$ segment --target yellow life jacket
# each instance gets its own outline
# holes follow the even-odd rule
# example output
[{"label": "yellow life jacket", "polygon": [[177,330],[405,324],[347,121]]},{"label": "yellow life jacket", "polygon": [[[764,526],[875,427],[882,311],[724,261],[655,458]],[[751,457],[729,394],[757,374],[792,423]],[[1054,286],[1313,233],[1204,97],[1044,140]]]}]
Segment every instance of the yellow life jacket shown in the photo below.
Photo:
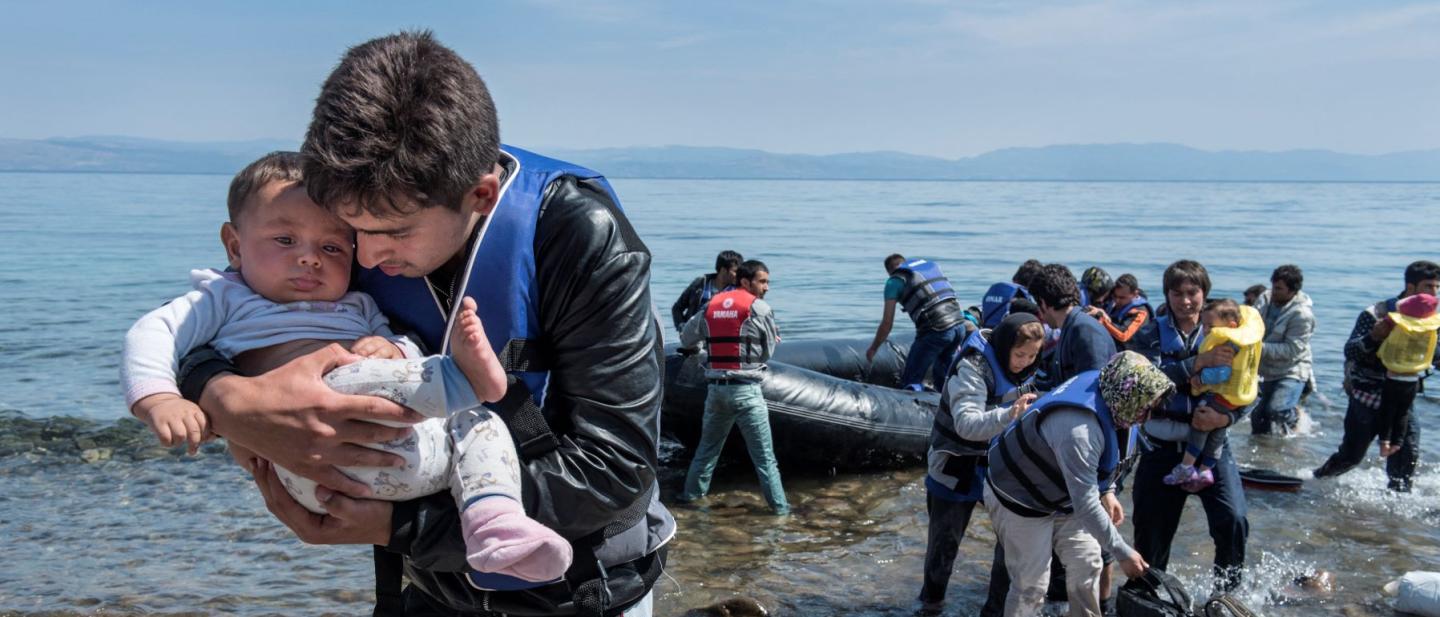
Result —
[{"label": "yellow life jacket", "polygon": [[1400,374],[1417,374],[1429,367],[1433,359],[1437,341],[1437,329],[1440,329],[1440,313],[1424,318],[1416,318],[1392,311],[1389,316],[1396,326],[1382,343],[1378,351],[1378,356],[1388,371]]},{"label": "yellow life jacket", "polygon": [[1225,344],[1231,344],[1238,348],[1231,365],[1232,369],[1230,379],[1224,383],[1203,385],[1194,393],[1213,392],[1224,397],[1230,404],[1238,406],[1248,405],[1258,397],[1258,374],[1265,331],[1263,318],[1255,308],[1247,305],[1240,305],[1240,324],[1235,328],[1224,327],[1210,329],[1202,342],[1199,353],[1204,353]]}]

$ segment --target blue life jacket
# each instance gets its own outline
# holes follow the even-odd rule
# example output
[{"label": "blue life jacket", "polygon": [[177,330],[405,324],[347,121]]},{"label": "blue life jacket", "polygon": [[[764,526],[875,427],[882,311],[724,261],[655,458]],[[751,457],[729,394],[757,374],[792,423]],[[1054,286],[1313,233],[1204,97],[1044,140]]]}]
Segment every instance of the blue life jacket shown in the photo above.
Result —
[{"label": "blue life jacket", "polygon": [[995,328],[1008,315],[1011,303],[1017,295],[1031,301],[1033,299],[1025,287],[1009,282],[1001,282],[993,285],[986,291],[982,301],[982,308],[981,325],[985,328]]},{"label": "blue life jacket", "polygon": [[1098,391],[1100,371],[1086,371],[1065,382],[1038,400],[997,439],[989,454],[990,475],[988,479],[997,496],[1006,507],[1024,516],[1047,516],[1056,512],[1071,513],[1073,509],[1068,490],[1051,448],[1040,435],[1040,426],[1054,411],[1065,408],[1086,410],[1096,416],[1104,441],[1104,447],[1097,465],[1096,478],[1101,494],[1110,489],[1119,461],[1119,447],[1111,413]]},{"label": "blue life jacket", "polygon": [[[461,296],[473,297],[490,343],[511,378],[504,400],[485,405],[501,414],[511,432],[523,462],[557,448],[560,443],[550,430],[543,409],[549,374],[537,345],[541,335],[538,319],[538,292],[534,279],[536,269],[534,250],[535,232],[545,189],[561,175],[597,180],[618,206],[619,202],[603,176],[593,171],[505,145],[501,151],[516,162],[501,188],[501,195],[492,213],[483,219],[457,290],[451,290],[456,301],[448,314],[424,278],[390,277],[378,269],[362,269],[357,276],[358,288],[372,295],[383,312],[393,321],[415,333],[429,349],[448,353],[449,326],[459,309]],[[479,588],[501,591],[538,587],[549,583],[533,583],[500,574],[470,572],[471,584]]]},{"label": "blue life jacket", "polygon": [[[939,409],[935,415],[930,438],[931,469],[926,478],[927,487],[932,493],[948,501],[979,501],[982,495],[986,452],[994,441],[980,441],[965,439],[954,431],[954,411],[950,408],[948,396],[942,395]],[[961,358],[976,352],[982,354],[990,368],[994,385],[987,395],[985,407],[990,408],[1001,404],[1005,397],[1016,390],[1018,386],[1010,381],[1003,371],[993,348],[982,331],[975,331],[967,338],[946,375],[953,375]],[[935,475],[936,470],[954,479],[953,487],[942,483]],[[937,468],[936,452],[947,454]],[[1032,374],[1021,385],[1029,385],[1034,379]]]},{"label": "blue life jacket", "polygon": [[[1198,354],[1205,335],[1203,324],[1188,348],[1183,342],[1183,338],[1175,327],[1170,314],[1160,316],[1155,320],[1160,342],[1162,363],[1183,360]],[[1169,397],[1165,405],[1156,412],[1158,416],[1181,422],[1188,422],[1199,398],[1189,394],[1189,384],[1177,384],[1177,392]]]},{"label": "blue life jacket", "polygon": [[895,268],[889,275],[893,278],[900,278],[905,284],[898,301],[899,306],[912,320],[919,331],[942,330],[952,327],[962,320],[954,289],[937,264],[926,259],[913,259]]},{"label": "blue life jacket", "polygon": [[1117,306],[1111,301],[1107,313],[1110,318],[1111,322],[1118,326],[1122,323],[1125,316],[1134,309],[1144,307],[1147,311],[1154,312],[1149,306],[1148,299],[1143,296],[1135,295],[1130,302],[1123,306]]},{"label": "blue life jacket", "polygon": [[1111,412],[1099,392],[1099,371],[1085,371],[1069,381],[1069,385],[1063,384],[1035,401],[1033,407],[1039,415],[1046,415],[1051,411],[1065,406],[1082,408],[1095,414],[1105,436],[1105,444],[1097,469],[1097,477],[1101,493],[1110,488],[1114,473],[1119,461],[1119,446]]},{"label": "blue life jacket", "polygon": [[1081,285],[1078,291],[1080,300],[1078,306],[1082,308],[1089,307],[1090,305],[1089,292]]}]

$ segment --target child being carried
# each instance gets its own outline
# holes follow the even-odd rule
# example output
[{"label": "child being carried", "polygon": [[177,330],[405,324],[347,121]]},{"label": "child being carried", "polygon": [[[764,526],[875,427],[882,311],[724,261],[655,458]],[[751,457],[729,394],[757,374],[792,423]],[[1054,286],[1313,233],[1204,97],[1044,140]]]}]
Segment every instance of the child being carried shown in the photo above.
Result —
[{"label": "child being carried", "polygon": [[[1191,393],[1203,394],[1199,406],[1227,412],[1242,408],[1254,401],[1258,393],[1258,375],[1260,354],[1264,333],[1263,319],[1253,307],[1239,305],[1233,299],[1221,298],[1208,301],[1202,309],[1201,318],[1207,333],[1200,349],[1201,354],[1222,345],[1231,347],[1236,353],[1230,366],[1206,367],[1191,378]],[[1162,480],[1169,485],[1177,485],[1191,492],[1197,492],[1215,483],[1213,470],[1228,439],[1228,429],[1224,427],[1208,431],[1190,428],[1183,460]]]},{"label": "child being carried", "polygon": [[[230,271],[196,270],[191,273],[193,290],[139,319],[127,334],[121,372],[128,407],[167,445],[188,443],[192,453],[209,436],[204,412],[180,396],[176,381],[179,359],[208,343],[246,374],[258,374],[326,345],[339,343],[367,359],[334,369],[323,380],[339,393],[382,396],[431,418],[414,425],[412,436],[371,446],[404,457],[405,467],[344,468],[346,474],[370,487],[375,498],[400,501],[449,489],[458,503],[468,562],[474,569],[536,583],[558,579],[572,563],[572,547],[563,537],[523,513],[519,462],[510,433],[500,418],[482,406],[505,395],[507,378],[486,337],[472,298],[464,298],[451,320],[448,355],[422,356],[416,344],[392,332],[372,297],[348,290],[354,253],[354,230],[306,195],[297,152],[275,152],[256,161],[237,174],[228,192],[229,219],[220,232],[230,264]],[[288,493],[314,513],[325,511],[314,495],[316,483],[277,467]]]},{"label": "child being carried", "polygon": [[1378,437],[1381,457],[1388,457],[1400,450],[1408,434],[1409,416],[1418,391],[1422,373],[1432,365],[1436,343],[1436,332],[1440,327],[1440,317],[1437,313],[1437,297],[1421,293],[1404,298],[1397,303],[1396,310],[1385,317],[1395,325],[1376,353],[1386,368],[1386,378],[1381,391]]}]

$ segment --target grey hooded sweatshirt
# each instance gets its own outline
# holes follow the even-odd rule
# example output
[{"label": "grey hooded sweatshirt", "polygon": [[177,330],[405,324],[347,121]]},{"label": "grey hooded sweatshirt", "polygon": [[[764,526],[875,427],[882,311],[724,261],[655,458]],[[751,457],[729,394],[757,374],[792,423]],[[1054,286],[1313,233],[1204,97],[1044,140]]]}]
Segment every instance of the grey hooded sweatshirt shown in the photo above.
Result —
[{"label": "grey hooded sweatshirt", "polygon": [[1259,374],[1262,380],[1293,379],[1304,382],[1310,380],[1312,375],[1312,362],[1311,339],[1315,326],[1312,299],[1303,291],[1298,291],[1291,301],[1282,306],[1270,304],[1271,292],[1267,291],[1260,296],[1256,308],[1264,319],[1265,331]]}]

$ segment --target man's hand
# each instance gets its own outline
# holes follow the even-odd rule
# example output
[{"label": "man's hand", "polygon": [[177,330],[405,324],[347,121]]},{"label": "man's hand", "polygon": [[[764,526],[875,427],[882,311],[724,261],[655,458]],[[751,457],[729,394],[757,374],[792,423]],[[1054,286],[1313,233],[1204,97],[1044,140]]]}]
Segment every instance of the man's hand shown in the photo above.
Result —
[{"label": "man's hand", "polygon": [[1395,323],[1387,316],[1377,322],[1371,330],[1369,335],[1374,342],[1383,342],[1393,330]]},{"label": "man's hand", "polygon": [[1109,321],[1109,317],[1104,311],[1097,307],[1093,306],[1088,306],[1081,309],[1089,316],[1103,323]]},{"label": "man's hand", "polygon": [[329,370],[361,359],[334,344],[292,361],[259,377],[247,378],[234,375],[217,376],[206,387],[200,406],[209,415],[214,431],[258,456],[331,488],[356,497],[370,495],[369,487],[339,472],[335,467],[346,466],[386,467],[404,465],[402,457],[360,445],[403,438],[412,432],[408,426],[392,427],[374,423],[378,421],[412,424],[425,417],[379,397],[340,394],[330,389],[320,378]]},{"label": "man's hand", "polygon": [[357,355],[372,359],[401,359],[405,357],[403,351],[396,345],[383,337],[371,335],[357,339],[351,346],[351,352]]},{"label": "man's hand", "polygon": [[1234,360],[1235,354],[1235,349],[1229,345],[1220,345],[1207,352],[1198,355],[1194,364],[1194,371],[1198,371],[1204,368],[1219,366],[1230,366]]},{"label": "man's hand", "polygon": [[263,496],[268,510],[295,533],[296,537],[308,544],[364,544],[385,545],[389,543],[393,506],[390,502],[367,499],[352,499],[321,486],[317,487],[315,495],[329,513],[325,514],[312,513],[296,501],[286,490],[281,479],[276,475],[273,464],[263,459],[256,459],[255,481]]},{"label": "man's hand", "polygon": [[1149,568],[1149,564],[1136,552],[1130,556],[1119,561],[1120,566],[1127,577],[1132,579],[1141,577]]},{"label": "man's hand", "polygon": [[1191,425],[1195,430],[1204,431],[1211,431],[1229,426],[1231,421],[1230,416],[1205,405],[1202,405],[1196,409],[1192,415]]},{"label": "man's hand", "polygon": [[1028,408],[1030,404],[1038,398],[1037,393],[1025,393],[1015,400],[1010,409],[1010,420],[1013,421],[1023,415]]},{"label": "man's hand", "polygon": [[876,354],[878,350],[878,346],[873,345],[867,349],[866,354],[865,353],[867,362],[873,362],[873,359]]},{"label": "man's hand", "polygon": [[1108,492],[1101,495],[1101,504],[1110,518],[1113,524],[1117,526],[1121,525],[1125,521],[1125,516],[1123,507],[1115,496],[1113,492]]},{"label": "man's hand", "polygon": [[192,455],[196,454],[201,444],[214,438],[214,434],[210,430],[208,420],[201,408],[173,393],[162,393],[148,396],[135,403],[131,413],[150,427],[162,445],[169,447],[187,443],[187,452]]}]

